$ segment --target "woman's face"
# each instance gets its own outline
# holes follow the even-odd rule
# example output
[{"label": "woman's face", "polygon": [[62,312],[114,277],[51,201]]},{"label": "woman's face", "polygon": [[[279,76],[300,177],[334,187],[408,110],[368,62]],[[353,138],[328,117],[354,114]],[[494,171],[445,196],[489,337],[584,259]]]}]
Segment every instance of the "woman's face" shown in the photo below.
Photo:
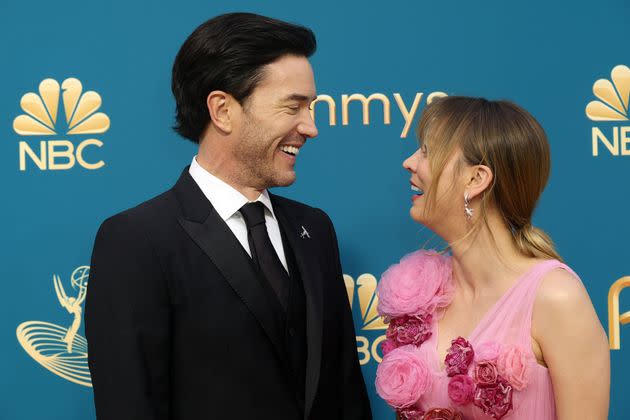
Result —
[{"label": "woman's face", "polygon": [[458,168],[458,163],[461,159],[461,151],[458,149],[449,156],[441,175],[435,193],[432,206],[427,206],[427,198],[425,194],[435,180],[430,168],[431,150],[423,143],[418,150],[403,162],[403,166],[411,175],[410,180],[412,192],[412,206],[410,210],[410,215],[413,220],[428,227],[445,239],[449,232],[456,226],[461,225],[464,218],[464,179]]}]

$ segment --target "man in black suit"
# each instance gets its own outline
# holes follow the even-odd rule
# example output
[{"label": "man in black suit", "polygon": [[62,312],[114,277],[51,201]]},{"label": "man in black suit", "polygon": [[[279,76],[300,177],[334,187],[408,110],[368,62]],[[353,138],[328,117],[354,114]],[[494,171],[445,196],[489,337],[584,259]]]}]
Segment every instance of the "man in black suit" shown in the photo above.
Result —
[{"label": "man in black suit", "polygon": [[198,27],[182,45],[174,63],[172,86],[177,105],[177,132],[200,145],[198,153],[172,189],[149,201],[106,220],[100,228],[95,241],[85,313],[85,325],[98,420],[305,419],[371,419],[370,407],[358,360],[352,318],[345,291],[334,228],[324,211],[268,193],[266,188],[293,184],[295,160],[306,140],[318,135],[308,107],[316,96],[312,70],[307,58],[315,51],[315,35],[307,28],[252,14],[236,13],[216,17]]}]

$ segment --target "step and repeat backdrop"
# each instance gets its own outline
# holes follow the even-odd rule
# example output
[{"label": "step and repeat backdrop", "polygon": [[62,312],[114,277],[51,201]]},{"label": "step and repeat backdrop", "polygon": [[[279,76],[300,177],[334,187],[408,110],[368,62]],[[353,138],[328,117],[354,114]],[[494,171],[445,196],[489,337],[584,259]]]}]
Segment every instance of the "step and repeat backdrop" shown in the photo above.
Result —
[{"label": "step and repeat backdrop", "polygon": [[336,224],[348,296],[354,312],[358,351],[376,419],[394,419],[393,413],[377,398],[373,385],[386,325],[377,317],[375,290],[380,275],[403,255],[428,243],[440,246],[429,231],[409,220],[409,178],[400,163],[416,149],[415,126],[424,106],[440,95],[470,95],[513,100],[533,113],[547,131],[552,149],[553,171],[533,222],[550,233],[568,264],[580,274],[609,337],[612,368],[610,419],[620,420],[630,418],[630,325],[630,291],[629,224],[630,192],[630,55],[627,48],[630,25],[630,3],[624,0],[580,2],[448,2],[398,1],[370,4],[362,1],[299,3],[284,1],[192,1],[22,2],[3,0],[0,4],[2,50],[0,116],[0,169],[2,186],[0,264],[2,284],[0,418],[10,420],[54,419],[87,420],[95,418],[81,313],[89,283],[89,263],[95,232],[105,218],[168,189],[195,153],[195,146],[173,133],[174,102],[170,92],[170,68],[179,46],[198,24],[215,15],[231,11],[251,11],[306,25],[318,35],[318,50],[312,59],[319,95],[313,111],[321,135],[308,142],[298,158],[298,182],[275,192],[325,209]]}]

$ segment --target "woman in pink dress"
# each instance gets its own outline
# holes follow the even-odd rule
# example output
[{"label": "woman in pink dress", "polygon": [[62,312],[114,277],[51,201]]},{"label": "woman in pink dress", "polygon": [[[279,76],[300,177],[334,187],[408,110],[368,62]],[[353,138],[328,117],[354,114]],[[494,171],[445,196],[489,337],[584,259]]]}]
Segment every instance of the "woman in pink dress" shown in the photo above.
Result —
[{"label": "woman in pink dress", "polygon": [[[577,275],[563,263],[548,236],[531,224],[532,214],[550,173],[549,146],[543,129],[528,112],[510,102],[461,97],[447,97],[436,100],[426,107],[418,127],[419,149],[402,164],[411,174],[412,204],[410,215],[417,222],[428,227],[449,244],[450,256],[428,251],[418,251],[405,257],[384,274],[378,287],[380,312],[389,322],[386,339],[383,343],[384,358],[377,371],[376,390],[394,409],[400,419],[548,419],[575,420],[606,419],[609,405],[610,365],[607,339],[587,292]],[[574,197],[576,207],[583,197]],[[575,181],[586,174],[577,172]],[[576,238],[584,237],[576,230]]]}]

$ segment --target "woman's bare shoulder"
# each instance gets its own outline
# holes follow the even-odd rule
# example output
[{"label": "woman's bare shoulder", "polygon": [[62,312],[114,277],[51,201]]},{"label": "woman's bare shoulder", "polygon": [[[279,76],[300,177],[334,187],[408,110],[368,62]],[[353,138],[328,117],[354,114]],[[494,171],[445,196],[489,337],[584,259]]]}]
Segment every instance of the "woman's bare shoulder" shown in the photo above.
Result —
[{"label": "woman's bare shoulder", "polygon": [[591,300],[588,293],[581,280],[572,272],[562,268],[557,268],[546,273],[541,281],[535,300],[532,324],[532,332],[534,336],[542,340],[551,339],[559,334],[590,328],[601,328]]},{"label": "woman's bare shoulder", "polygon": [[536,304],[541,308],[550,308],[560,309],[563,307],[571,308],[572,306],[590,302],[587,291],[579,278],[573,273],[563,268],[556,268],[546,273],[543,277],[536,298]]}]

